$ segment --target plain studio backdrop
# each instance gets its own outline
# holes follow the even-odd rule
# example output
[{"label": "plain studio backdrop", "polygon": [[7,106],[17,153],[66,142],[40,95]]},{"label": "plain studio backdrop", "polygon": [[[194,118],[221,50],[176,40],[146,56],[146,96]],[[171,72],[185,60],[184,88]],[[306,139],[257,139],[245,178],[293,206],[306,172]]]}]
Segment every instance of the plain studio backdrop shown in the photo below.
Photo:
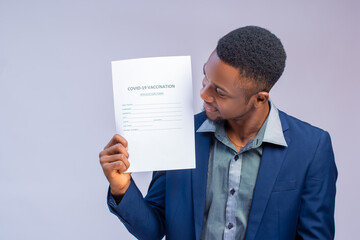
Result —
[{"label": "plain studio backdrop", "polygon": [[[131,58],[165,56],[192,55],[194,107],[196,113],[203,107],[199,94],[202,77],[202,67],[221,36],[240,26],[258,25],[269,29],[283,41],[288,57],[285,72],[271,92],[271,97],[279,109],[329,131],[331,135],[339,174],[336,203],[336,239],[354,239],[358,234],[358,217],[360,213],[359,163],[357,150],[360,132],[360,121],[358,92],[360,88],[359,78],[360,32],[360,6],[358,1],[213,1],[44,1],[32,1],[0,0],[0,240],[29,239],[134,239],[115,216],[109,212],[106,204],[107,182],[99,163],[98,154],[115,133],[111,72],[111,61]],[[132,174],[142,193],[146,193],[151,173]]]}]

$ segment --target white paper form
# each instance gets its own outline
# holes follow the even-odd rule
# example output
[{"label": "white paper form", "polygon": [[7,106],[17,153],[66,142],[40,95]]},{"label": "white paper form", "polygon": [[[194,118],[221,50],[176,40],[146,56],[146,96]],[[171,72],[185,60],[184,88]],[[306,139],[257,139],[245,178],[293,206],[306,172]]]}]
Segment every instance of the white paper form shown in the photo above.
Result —
[{"label": "white paper form", "polygon": [[128,172],[181,169],[195,168],[194,120],[193,115],[191,62],[190,56],[179,56],[175,57],[166,57],[146,58],[116,61],[112,61],[112,70],[116,127],[116,131],[128,140],[128,147],[130,167]]}]

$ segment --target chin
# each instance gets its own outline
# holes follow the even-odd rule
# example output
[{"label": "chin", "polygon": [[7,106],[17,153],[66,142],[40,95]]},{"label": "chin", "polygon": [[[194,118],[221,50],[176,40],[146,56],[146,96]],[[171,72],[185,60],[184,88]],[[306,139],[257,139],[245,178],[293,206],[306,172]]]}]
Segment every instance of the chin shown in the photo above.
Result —
[{"label": "chin", "polygon": [[223,123],[224,121],[224,120],[220,115],[219,117],[218,112],[216,112],[210,113],[205,110],[205,108],[203,108],[203,111],[205,111],[207,118],[212,121],[216,123]]}]

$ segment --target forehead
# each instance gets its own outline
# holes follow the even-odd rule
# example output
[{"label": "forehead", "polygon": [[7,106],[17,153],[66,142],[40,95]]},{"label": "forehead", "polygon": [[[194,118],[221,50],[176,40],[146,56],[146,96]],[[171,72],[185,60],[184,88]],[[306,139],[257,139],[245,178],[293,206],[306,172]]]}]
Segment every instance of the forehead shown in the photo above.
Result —
[{"label": "forehead", "polygon": [[205,64],[204,67],[205,72],[208,74],[217,75],[213,77],[216,77],[230,79],[237,79],[241,76],[239,70],[226,63],[220,59],[216,52],[217,51],[213,51],[208,60]]},{"label": "forehead", "polygon": [[252,88],[252,81],[250,81],[244,77],[240,75],[240,70],[228,64],[221,60],[215,51],[213,51],[208,60],[204,65],[204,71],[207,77],[214,83],[224,88],[229,92],[235,93],[242,90]]}]

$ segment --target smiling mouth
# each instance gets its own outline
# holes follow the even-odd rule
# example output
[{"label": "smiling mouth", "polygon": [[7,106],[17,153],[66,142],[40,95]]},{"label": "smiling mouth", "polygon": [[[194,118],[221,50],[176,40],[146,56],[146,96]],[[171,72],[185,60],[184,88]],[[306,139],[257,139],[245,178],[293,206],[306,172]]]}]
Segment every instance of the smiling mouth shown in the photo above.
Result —
[{"label": "smiling mouth", "polygon": [[216,112],[217,110],[217,109],[210,105],[206,103],[204,103],[204,107],[207,112]]}]

